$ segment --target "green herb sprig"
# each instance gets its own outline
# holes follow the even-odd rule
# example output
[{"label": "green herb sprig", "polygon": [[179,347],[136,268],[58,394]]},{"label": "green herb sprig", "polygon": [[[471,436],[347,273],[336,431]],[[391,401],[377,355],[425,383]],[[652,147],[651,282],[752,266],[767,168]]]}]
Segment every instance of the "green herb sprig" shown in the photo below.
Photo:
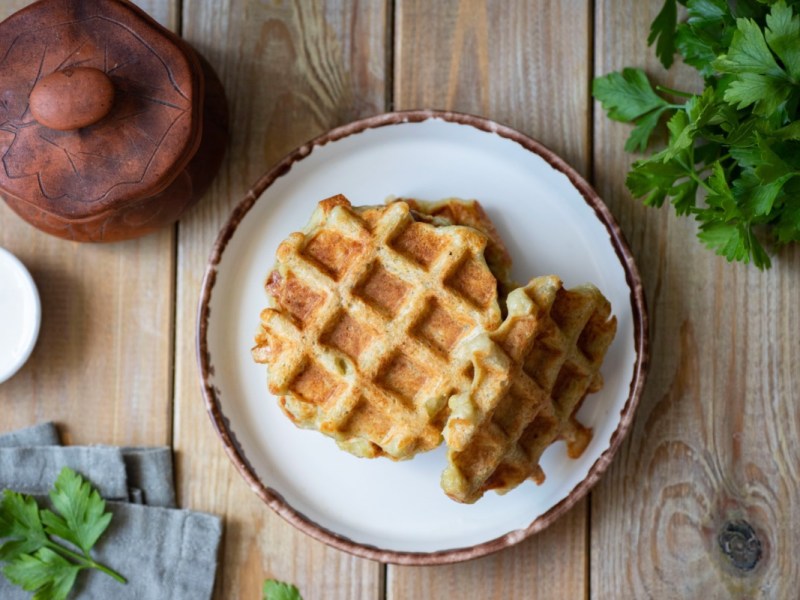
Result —
[{"label": "green herb sprig", "polygon": [[[10,582],[34,593],[33,600],[65,600],[69,594],[81,570],[92,568],[105,573],[121,583],[126,583],[125,578],[115,571],[95,561],[89,552],[107,528],[112,517],[111,513],[105,511],[105,502],[91,485],[71,469],[65,467],[60,473],[49,495],[55,511],[40,508],[34,498],[9,490],[5,490],[0,505],[0,540],[6,540],[0,547],[0,561],[5,562],[3,573]],[[58,538],[74,546],[75,550],[54,539]]]},{"label": "green herb sprig", "polygon": [[299,590],[296,586],[273,579],[268,579],[264,581],[263,588],[263,600],[302,600]]},{"label": "green herb sprig", "polygon": [[[661,207],[668,199],[679,215],[692,215],[699,223],[698,237],[708,247],[729,260],[752,262],[761,270],[772,265],[767,251],[800,240],[800,9],[800,0],[667,0],[651,26],[649,41],[665,68],[670,68],[676,53],[702,74],[706,89],[696,95],[652,85],[641,69],[628,68],[594,79],[593,92],[611,119],[636,124],[624,148],[630,152],[645,152],[658,125],[666,120],[668,139],[666,148],[634,162],[625,182],[630,191],[647,205]],[[677,3],[686,7],[687,21],[677,23]],[[676,103],[667,98],[676,96],[685,101]]]}]

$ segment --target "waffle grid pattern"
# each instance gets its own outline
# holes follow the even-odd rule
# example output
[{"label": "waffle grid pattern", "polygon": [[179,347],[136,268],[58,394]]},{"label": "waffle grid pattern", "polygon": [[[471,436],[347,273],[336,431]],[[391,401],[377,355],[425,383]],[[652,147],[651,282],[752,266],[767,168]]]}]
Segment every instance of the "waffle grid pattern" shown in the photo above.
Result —
[{"label": "waffle grid pattern", "polygon": [[488,238],[470,227],[439,227],[415,221],[404,202],[357,212],[342,196],[322,201],[306,233],[294,233],[278,248],[277,277],[272,276],[270,285],[279,307],[263,310],[254,356],[269,365],[270,390],[281,397],[282,408],[299,426],[315,428],[335,438],[342,448],[361,456],[386,456],[401,460],[439,445],[443,423],[442,411],[455,388],[468,385],[467,363],[456,361],[458,348],[477,330],[494,330],[500,323],[495,280],[482,257]]},{"label": "waffle grid pattern", "polygon": [[451,414],[443,433],[448,447],[448,465],[442,477],[442,486],[448,495],[461,502],[475,502],[487,490],[507,491],[530,477],[541,483],[545,476],[538,463],[544,450],[558,438],[567,441],[569,456],[578,457],[591,439],[591,432],[574,418],[587,394],[599,390],[603,382],[599,371],[604,355],[616,332],[616,319],[610,316],[610,304],[591,284],[566,291],[556,276],[535,278],[528,285],[513,291],[508,300],[509,315],[497,330],[475,338],[465,350],[473,356],[475,375],[469,392],[450,401]]}]

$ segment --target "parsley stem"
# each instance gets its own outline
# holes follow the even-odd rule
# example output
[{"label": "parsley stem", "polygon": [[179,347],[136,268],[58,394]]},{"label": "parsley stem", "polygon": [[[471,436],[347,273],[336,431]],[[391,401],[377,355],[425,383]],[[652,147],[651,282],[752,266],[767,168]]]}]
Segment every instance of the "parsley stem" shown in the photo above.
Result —
[{"label": "parsley stem", "polygon": [[677,90],[664,86],[660,85],[656,85],[656,89],[661,92],[670,94],[681,97],[688,98],[692,98],[695,94],[690,93]]},{"label": "parsley stem", "polygon": [[714,191],[706,182],[706,181],[700,178],[695,169],[686,164],[683,160],[677,160],[678,164],[686,171],[688,177],[704,188],[709,192],[713,193]]},{"label": "parsley stem", "polygon": [[687,168],[688,176],[709,192],[713,193],[714,191],[706,182],[706,181],[700,178],[694,170],[688,170]]},{"label": "parsley stem", "polygon": [[108,575],[120,583],[127,583],[127,580],[120,574],[106,566],[93,560],[92,558],[84,556],[48,539],[46,545],[47,547],[61,554],[78,562],[80,566],[94,568]]},{"label": "parsley stem", "polygon": [[121,575],[115,571],[104,565],[93,560],[90,560],[89,563],[92,567],[99,570],[104,573],[108,575],[120,583],[127,584],[127,580]]}]

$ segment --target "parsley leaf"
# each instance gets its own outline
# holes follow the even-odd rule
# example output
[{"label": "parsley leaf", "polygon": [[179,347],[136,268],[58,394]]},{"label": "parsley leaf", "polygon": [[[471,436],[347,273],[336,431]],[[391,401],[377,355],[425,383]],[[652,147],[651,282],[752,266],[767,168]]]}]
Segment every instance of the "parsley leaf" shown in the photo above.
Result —
[{"label": "parsley leaf", "polygon": [[676,0],[666,0],[661,10],[651,25],[650,32],[648,38],[648,45],[656,44],[656,54],[665,68],[669,68],[673,63],[675,51],[675,32],[677,21],[677,11]]},{"label": "parsley leaf", "polygon": [[21,587],[25,590],[36,592],[34,599],[62,600],[66,599],[74,584],[78,574],[84,567],[73,564],[55,552],[47,548],[41,548],[32,555],[22,554],[4,568],[4,573],[10,582]]},{"label": "parsley leaf", "polygon": [[737,30],[734,34],[727,54],[722,55],[714,61],[714,66],[718,71],[737,74],[747,73],[781,75],[782,73],[766,43],[762,30],[752,19],[737,19]]},{"label": "parsley leaf", "polygon": [[726,0],[690,0],[687,4],[687,12],[689,17],[687,22],[691,25],[696,26],[701,25],[716,24],[725,20],[728,15],[728,8]]},{"label": "parsley leaf", "polygon": [[771,75],[763,75],[755,73],[743,73],[729,85],[725,92],[725,100],[735,105],[739,110],[755,104],[754,113],[768,115],[775,111],[788,97],[791,89],[785,80]]},{"label": "parsley leaf", "polygon": [[686,170],[674,161],[663,162],[658,155],[652,158],[635,162],[626,179],[626,185],[635,197],[642,198],[644,203],[649,206],[660,207],[671,193],[673,188],[678,180],[686,175]]},{"label": "parsley leaf", "polygon": [[772,132],[774,137],[781,140],[800,140],[800,121],[796,121],[786,126],[778,129]]},{"label": "parsley leaf", "polygon": [[640,69],[626,68],[621,72],[613,72],[603,77],[596,78],[593,83],[593,94],[602,104],[611,119],[626,122],[631,121],[651,111],[669,105],[666,101],[655,93],[645,73]]},{"label": "parsley leaf", "polygon": [[711,64],[716,58],[729,44],[735,28],[735,21],[728,11],[727,1],[723,0],[688,0],[687,5],[688,20],[678,25],[676,29],[676,48],[686,63],[698,69],[704,77],[709,77],[715,72]]},{"label": "parsley leaf", "polygon": [[765,32],[766,40],[769,46],[781,60],[791,76],[795,80],[800,79],[800,45],[798,41],[800,37],[800,17],[794,15],[792,9],[788,7],[784,1],[780,1],[774,4],[770,13],[766,17],[767,28]]},{"label": "parsley leaf", "polygon": [[769,217],[785,184],[791,179],[792,175],[785,175],[767,183],[762,182],[753,170],[745,170],[741,176],[733,182],[734,193],[738,203],[742,206],[742,210],[747,218],[754,220],[764,217]]},{"label": "parsley leaf", "polygon": [[719,162],[715,162],[712,168],[712,175],[707,179],[708,189],[708,193],[706,198],[706,202],[708,206],[708,211],[714,211],[716,218],[725,221],[729,221],[734,220],[740,217],[740,210],[734,198],[732,190],[729,185],[723,168]]},{"label": "parsley leaf", "polygon": [[656,128],[663,113],[669,107],[662,107],[647,114],[636,120],[636,125],[625,144],[624,149],[628,152],[644,152],[649,142],[651,135]]},{"label": "parsley leaf", "polygon": [[263,585],[263,600],[302,600],[299,590],[296,586],[272,579],[266,579]]},{"label": "parsley leaf", "polygon": [[674,107],[654,91],[645,73],[640,69],[627,68],[620,72],[613,72],[603,77],[596,78],[593,82],[593,96],[599,100],[611,119],[626,122],[635,122],[637,126],[632,132],[625,146],[626,151],[644,151],[663,113]]},{"label": "parsley leaf", "polygon": [[[768,46],[761,28],[752,19],[739,19],[728,53],[713,61],[713,66],[720,72],[737,75],[730,83],[724,93],[725,100],[741,109],[754,105],[754,112],[763,115],[771,115],[787,99],[792,89],[790,78],[778,64]],[[783,32],[789,29],[787,24],[792,19],[784,19],[775,23],[782,35],[767,35],[790,56],[792,44],[785,39]],[[795,36],[793,45],[800,52],[799,38]],[[779,3],[775,7],[781,13]],[[790,11],[783,3],[783,8]]]},{"label": "parsley leaf", "polygon": [[[121,583],[125,583],[125,579],[113,570],[95,561],[91,556],[90,551],[109,524],[112,514],[105,512],[105,502],[93,488],[80,475],[65,467],[60,473],[50,494],[55,512],[40,508],[34,498],[6,489],[0,506],[0,540],[5,540],[0,546],[0,561],[7,563],[2,571],[10,582],[34,593],[33,600],[64,600],[72,588],[80,571],[89,568],[100,570]],[[79,553],[50,537],[55,536],[73,544],[84,553]]]},{"label": "parsley leaf", "polygon": [[791,204],[787,204],[782,212],[782,218],[775,226],[777,240],[782,243],[796,242],[800,241],[800,202],[795,195]]},{"label": "parsley leaf", "polygon": [[42,511],[42,517],[47,533],[54,535],[72,543],[87,553],[109,525],[112,515],[105,511],[105,502],[96,490],[78,474],[73,471],[66,469],[61,472],[54,485],[54,489],[49,494],[54,507],[60,514],[56,514],[48,510]]},{"label": "parsley leaf", "polygon": [[47,538],[40,519],[39,509],[34,499],[10,490],[5,490],[0,508],[0,538],[10,538],[0,546],[0,561],[11,561],[21,554],[31,553],[45,545]]},{"label": "parsley leaf", "polygon": [[743,225],[738,223],[729,223],[710,221],[701,225],[701,230],[698,236],[703,243],[718,254],[725,257],[730,261],[734,260],[748,262],[750,254],[748,243],[749,236]]}]

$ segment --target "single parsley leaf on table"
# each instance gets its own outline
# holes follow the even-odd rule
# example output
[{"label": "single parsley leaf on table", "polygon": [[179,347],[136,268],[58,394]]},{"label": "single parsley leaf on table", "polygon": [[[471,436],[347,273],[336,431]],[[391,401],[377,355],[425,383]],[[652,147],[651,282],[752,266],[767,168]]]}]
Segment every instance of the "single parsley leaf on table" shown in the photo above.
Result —
[{"label": "single parsley leaf on table", "polygon": [[[3,573],[10,582],[34,593],[33,600],[64,600],[69,594],[80,571],[89,568],[100,570],[121,583],[127,582],[120,574],[97,562],[91,556],[90,551],[109,524],[112,514],[105,511],[105,502],[96,490],[77,473],[65,466],[59,475],[50,494],[56,512],[40,508],[34,498],[11,490],[5,490],[0,505],[0,546],[0,561],[5,562]],[[82,554],[59,542],[55,537],[68,542],[81,550]]]},{"label": "single parsley leaf on table", "polygon": [[263,600],[303,600],[297,587],[293,585],[273,579],[266,579],[263,585]]}]

